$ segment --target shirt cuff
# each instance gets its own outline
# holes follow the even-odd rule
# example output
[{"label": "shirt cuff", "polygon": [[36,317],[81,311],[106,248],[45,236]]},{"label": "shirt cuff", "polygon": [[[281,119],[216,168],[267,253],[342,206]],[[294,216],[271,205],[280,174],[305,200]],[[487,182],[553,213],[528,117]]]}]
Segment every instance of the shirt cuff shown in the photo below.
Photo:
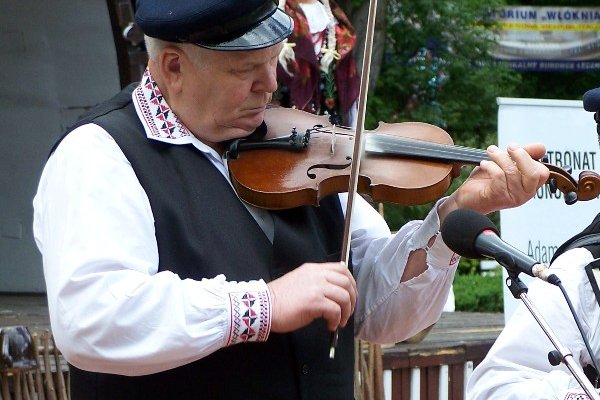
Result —
[{"label": "shirt cuff", "polygon": [[268,288],[265,282],[261,281],[245,282],[238,283],[235,288],[228,292],[229,305],[230,325],[229,333],[226,340],[225,346],[246,342],[263,342],[267,340],[271,329],[271,317],[272,313],[271,304],[271,300]]},{"label": "shirt cuff", "polygon": [[[439,268],[451,268],[456,266],[460,260],[460,256],[448,248],[442,239],[440,233],[440,221],[437,211],[440,204],[448,198],[446,197],[437,201],[435,205],[429,213],[418,230],[415,234],[415,242],[420,248],[424,248],[427,252],[427,261],[428,265]],[[433,236],[437,237],[431,246],[426,245]]]},{"label": "shirt cuff", "polygon": [[431,247],[426,247],[427,255],[427,261],[428,265],[435,267],[442,268],[453,268],[457,266],[461,256],[449,249],[441,238],[439,230],[436,234],[436,239]]}]

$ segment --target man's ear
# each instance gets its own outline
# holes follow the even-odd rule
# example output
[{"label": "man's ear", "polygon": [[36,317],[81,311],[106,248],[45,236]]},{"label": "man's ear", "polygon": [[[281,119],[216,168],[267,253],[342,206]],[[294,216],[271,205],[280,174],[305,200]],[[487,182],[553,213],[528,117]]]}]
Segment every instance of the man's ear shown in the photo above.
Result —
[{"label": "man's ear", "polygon": [[162,74],[163,81],[167,85],[169,93],[178,92],[183,88],[183,77],[184,63],[189,62],[185,53],[179,48],[171,46],[167,46],[160,52],[158,61]]}]

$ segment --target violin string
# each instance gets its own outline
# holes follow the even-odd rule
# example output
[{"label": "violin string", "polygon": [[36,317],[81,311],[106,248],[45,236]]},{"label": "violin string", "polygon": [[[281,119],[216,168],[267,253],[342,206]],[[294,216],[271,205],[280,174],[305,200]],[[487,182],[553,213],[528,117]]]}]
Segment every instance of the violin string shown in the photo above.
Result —
[{"label": "violin string", "polygon": [[425,141],[420,139],[410,138],[400,138],[388,135],[379,134],[377,138],[373,134],[369,137],[372,138],[377,142],[385,143],[389,148],[396,149],[406,147],[411,148],[428,150],[431,149],[450,154],[454,153],[459,154],[466,154],[470,156],[483,156],[486,154],[484,150],[471,148],[458,145],[452,145]]},{"label": "violin string", "polygon": [[[478,163],[483,160],[488,159],[487,154],[484,150],[471,148],[463,146],[431,142],[419,139],[398,137],[390,135],[382,134],[369,133],[366,138],[365,150],[371,152],[419,156],[430,158],[434,158],[457,161],[466,161]],[[315,126],[311,129],[316,132],[332,134],[331,130],[323,126]],[[351,131],[351,128],[343,126],[336,126],[336,128]],[[346,136],[352,135],[350,133],[336,132],[335,134]],[[375,149],[374,146],[382,146]]]},{"label": "violin string", "polygon": [[[353,136],[353,132],[351,128],[345,126],[339,125],[335,125],[334,131],[333,131],[328,127],[317,125],[314,126],[314,127],[310,129],[311,134],[315,133],[322,133],[331,135],[332,133],[336,135],[349,136]],[[340,132],[340,130],[344,130],[349,132]]]},{"label": "violin string", "polygon": [[370,152],[385,153],[419,156],[449,160],[474,162],[478,163],[483,160],[487,159],[487,153],[483,150],[454,145],[429,142],[423,140],[411,138],[401,138],[383,134],[369,134],[366,140],[365,149]]}]

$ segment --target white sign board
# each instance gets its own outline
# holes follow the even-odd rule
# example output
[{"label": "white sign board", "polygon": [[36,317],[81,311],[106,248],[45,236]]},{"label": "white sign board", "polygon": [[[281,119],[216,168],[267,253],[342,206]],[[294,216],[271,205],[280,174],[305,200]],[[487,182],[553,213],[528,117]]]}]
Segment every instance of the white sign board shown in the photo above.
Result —
[{"label": "white sign board", "polygon": [[[585,112],[582,101],[503,98],[498,98],[498,146],[504,149],[511,143],[524,144],[534,142],[541,142],[545,144],[550,163],[560,167],[571,166],[573,176],[577,181],[582,170],[600,170],[600,151],[593,113]],[[524,205],[516,208],[500,211],[500,227],[503,240],[542,263],[548,263],[556,250],[562,243],[587,226],[600,211],[599,199],[578,202],[572,205],[566,205],[561,193],[552,194],[546,185],[537,191],[535,197]],[[521,300],[515,299],[504,284],[504,314],[507,321]],[[520,273],[521,280],[528,286],[533,278]],[[504,278],[508,277],[504,271]]]}]

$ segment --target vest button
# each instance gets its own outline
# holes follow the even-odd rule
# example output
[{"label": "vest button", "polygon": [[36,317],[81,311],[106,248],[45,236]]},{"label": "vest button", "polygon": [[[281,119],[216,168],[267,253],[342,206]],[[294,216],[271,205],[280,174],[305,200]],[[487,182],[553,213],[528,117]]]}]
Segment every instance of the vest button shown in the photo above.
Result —
[{"label": "vest button", "polygon": [[308,365],[307,364],[303,364],[301,370],[302,374],[304,375],[308,375],[310,373],[310,369]]}]

